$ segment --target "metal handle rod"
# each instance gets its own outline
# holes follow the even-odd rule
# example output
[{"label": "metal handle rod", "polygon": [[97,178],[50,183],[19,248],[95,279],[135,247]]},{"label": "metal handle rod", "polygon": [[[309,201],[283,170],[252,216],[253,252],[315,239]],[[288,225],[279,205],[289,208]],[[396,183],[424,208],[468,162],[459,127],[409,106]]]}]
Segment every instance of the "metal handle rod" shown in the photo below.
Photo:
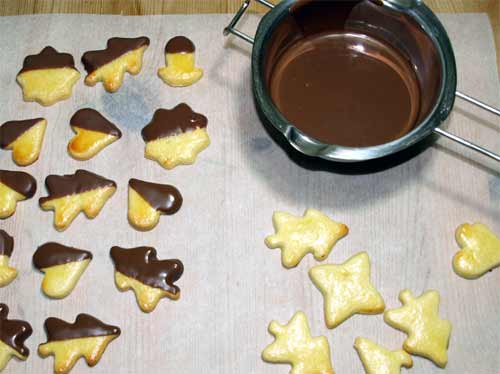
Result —
[{"label": "metal handle rod", "polygon": [[489,157],[499,162],[500,162],[500,155],[486,149],[478,145],[464,139],[448,132],[439,128],[434,128],[434,132],[456,142],[471,149]]},{"label": "metal handle rod", "polygon": [[500,116],[500,110],[474,98],[461,92],[457,91],[456,92],[456,96],[466,101],[483,109],[498,116]]},{"label": "metal handle rod", "polygon": [[[227,35],[232,34],[251,44],[255,43],[253,38],[247,34],[240,31],[235,27],[248,8],[250,4],[251,0],[245,0],[244,2],[229,24],[224,30],[224,36],[229,36]],[[275,6],[267,0],[255,0],[271,9]]]}]

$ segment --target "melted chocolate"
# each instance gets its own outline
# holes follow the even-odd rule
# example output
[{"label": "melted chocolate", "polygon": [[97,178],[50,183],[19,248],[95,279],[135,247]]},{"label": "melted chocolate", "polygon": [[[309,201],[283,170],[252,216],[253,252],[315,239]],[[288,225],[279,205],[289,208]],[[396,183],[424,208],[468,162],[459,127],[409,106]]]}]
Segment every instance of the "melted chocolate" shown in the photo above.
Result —
[{"label": "melted chocolate", "polygon": [[337,1],[299,0],[292,5],[288,14],[273,31],[268,40],[263,68],[263,74],[274,104],[288,121],[305,133],[325,143],[356,147],[378,145],[401,137],[413,129],[433,109],[442,79],[440,58],[432,41],[416,21],[406,14],[391,9],[380,1],[370,0]]},{"label": "melted chocolate", "polygon": [[70,121],[70,126],[80,128],[86,130],[94,131],[102,133],[107,134],[120,138],[122,135],[121,131],[112,123],[109,121],[97,111],[93,109],[89,108],[85,108],[78,111],[73,115]]},{"label": "melted chocolate", "polygon": [[196,113],[185,103],[181,103],[172,109],[159,109],[155,112],[151,122],[142,129],[142,137],[147,142],[170,136],[178,135],[185,132],[192,131],[198,128],[206,128],[208,120],[204,115]]},{"label": "melted chocolate", "polygon": [[8,233],[3,230],[0,230],[0,255],[11,257],[13,251],[14,243],[14,239]]},{"label": "melted chocolate", "polygon": [[50,242],[44,244],[37,249],[33,256],[33,265],[40,270],[53,266],[82,261],[93,258],[92,253],[88,251],[66,246],[54,242]]},{"label": "melted chocolate", "polygon": [[139,37],[137,38],[112,38],[108,40],[106,49],[102,50],[90,51],[84,53],[82,57],[82,62],[86,70],[89,74],[101,67],[129,52],[136,50],[144,46],[149,46],[150,42],[149,38],[145,37]]},{"label": "melted chocolate", "polygon": [[119,336],[121,332],[120,327],[105,324],[101,321],[90,315],[86,314],[79,314],[73,324],[69,323],[57,318],[51,317],[45,320],[45,327],[47,335],[47,340],[48,342],[82,338],[114,335]]},{"label": "melted chocolate", "polygon": [[17,121],[10,121],[6,122],[0,126],[0,148],[4,149],[11,144],[32,127],[45,119],[42,118],[35,118],[37,119],[32,119]]},{"label": "melted chocolate", "polygon": [[191,40],[186,37],[182,36],[176,36],[168,41],[165,48],[165,53],[171,54],[178,53],[195,53],[195,45]]},{"label": "melted chocolate", "polygon": [[50,175],[46,178],[45,183],[50,196],[40,198],[38,203],[42,204],[48,201],[65,196],[77,194],[100,188],[109,187],[116,187],[116,183],[103,177],[85,170],[77,170],[75,174],[71,175],[65,175],[61,176],[55,175]]},{"label": "melted chocolate", "polygon": [[27,199],[31,198],[35,194],[37,186],[36,181],[30,174],[23,172],[0,170],[0,183],[2,183],[8,187],[22,195]]},{"label": "melted chocolate", "polygon": [[116,271],[120,272],[126,276],[133,278],[148,286],[162,289],[174,295],[178,294],[180,290],[174,283],[182,276],[184,268],[182,262],[176,259],[170,260],[158,260],[156,250],[150,247],[141,247],[129,249],[120,248],[115,246],[111,250],[110,254],[115,264]]},{"label": "melted chocolate", "polygon": [[147,182],[136,179],[129,179],[129,186],[139,194],[152,208],[169,215],[175,214],[181,207],[183,200],[182,196],[175,186]]},{"label": "melted chocolate", "polygon": [[71,54],[65,53],[60,53],[51,46],[46,46],[40,53],[36,55],[30,55],[26,57],[23,63],[23,68],[18,74],[33,70],[44,69],[67,68],[71,68],[76,70],[74,60]]},{"label": "melted chocolate", "polygon": [[24,345],[26,340],[30,337],[33,331],[31,325],[27,322],[19,320],[9,320],[8,318],[9,309],[7,305],[0,303],[0,340],[15,350],[24,357],[28,357],[30,352],[28,348]]}]

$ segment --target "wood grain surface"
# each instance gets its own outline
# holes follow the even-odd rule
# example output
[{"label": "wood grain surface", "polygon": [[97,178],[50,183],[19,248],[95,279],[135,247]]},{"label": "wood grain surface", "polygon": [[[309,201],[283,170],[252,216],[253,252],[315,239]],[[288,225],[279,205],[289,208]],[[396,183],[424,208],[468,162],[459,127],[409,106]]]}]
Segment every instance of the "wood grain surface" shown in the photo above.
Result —
[{"label": "wood grain surface", "polygon": [[[193,13],[221,13],[234,12],[241,6],[242,0],[79,0],[0,0],[0,15],[12,15],[46,13],[85,13],[108,14],[135,15]],[[426,3],[436,12],[460,13],[467,12],[487,12],[494,31],[497,53],[497,64],[500,75],[500,0],[427,0]],[[264,11],[264,7],[253,4],[252,9],[258,11]]]}]

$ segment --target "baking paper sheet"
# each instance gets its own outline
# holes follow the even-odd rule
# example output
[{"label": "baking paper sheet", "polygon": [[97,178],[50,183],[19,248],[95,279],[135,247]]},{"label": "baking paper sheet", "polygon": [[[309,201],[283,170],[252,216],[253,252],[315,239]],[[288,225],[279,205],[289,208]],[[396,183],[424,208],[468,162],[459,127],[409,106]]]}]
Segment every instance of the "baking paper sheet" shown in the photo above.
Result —
[{"label": "baking paper sheet", "polygon": [[[71,321],[82,311],[121,327],[123,335],[111,343],[99,364],[91,370],[81,360],[71,373],[271,374],[289,372],[288,366],[265,364],[260,358],[261,350],[272,341],[266,327],[273,318],[286,323],[297,309],[307,312],[313,334],[328,336],[336,373],[363,373],[362,366],[352,346],[356,336],[368,337],[392,349],[400,348],[405,336],[384,324],[382,316],[354,316],[333,331],[324,327],[322,298],[309,279],[306,271],[317,263],[308,255],[295,270],[285,270],[280,264],[280,252],[267,249],[262,240],[273,231],[271,220],[273,210],[283,210],[300,215],[308,206],[317,208],[350,226],[350,234],[335,247],[327,262],[337,263],[364,249],[372,259],[372,278],[390,308],[399,307],[398,292],[406,286],[416,294],[433,287],[441,292],[441,316],[453,322],[447,369],[441,370],[425,359],[415,358],[413,373],[462,373],[493,374],[500,368],[500,269],[471,282],[454,275],[450,262],[457,249],[453,232],[460,223],[481,221],[500,234],[500,185],[499,166],[443,139],[416,158],[392,169],[369,175],[344,175],[299,166],[270,138],[256,115],[251,95],[249,46],[235,39],[225,40],[220,33],[232,15],[126,17],[85,15],[44,15],[0,18],[0,83],[0,122],[43,116],[49,121],[40,161],[26,168],[39,182],[35,198],[19,204],[14,217],[0,222],[0,227],[15,237],[16,244],[11,262],[20,272],[13,284],[0,290],[0,301],[8,303],[12,318],[28,319],[35,331],[27,343],[32,352],[26,363],[11,361],[7,373],[50,373],[53,359],[42,360],[36,353],[38,343],[45,342],[44,320],[51,315]],[[109,37],[147,35],[151,40],[142,72],[136,77],[127,76],[122,89],[114,94],[107,94],[100,85],[91,89],[79,81],[70,100],[45,108],[35,103],[24,103],[15,78],[26,55],[37,53],[47,44],[74,55],[79,70],[84,73],[80,60],[83,51],[103,48]],[[194,165],[168,171],[143,157],[144,145],[139,132],[158,107],[171,108],[182,101],[208,117],[212,143]],[[183,293],[179,301],[163,300],[151,315],[140,312],[132,292],[121,293],[115,288],[109,250],[112,245],[127,247],[147,245],[156,247],[161,258],[181,258],[186,272],[178,283]],[[492,33],[486,14],[448,15],[440,15],[453,41],[457,58],[460,90],[494,104],[500,104]],[[58,234],[52,226],[52,213],[40,211],[37,200],[46,194],[44,179],[49,174],[71,174],[81,167],[115,180],[119,188],[94,221],[79,216],[67,231]],[[93,251],[94,259],[72,294],[62,301],[49,300],[40,292],[41,274],[31,267],[31,256],[38,246],[50,240]],[[179,214],[163,218],[153,232],[136,232],[127,222],[127,182],[130,177],[177,185],[185,199]],[[73,161],[66,153],[67,142],[73,135],[68,122],[74,111],[91,106],[118,125],[125,136],[88,162]],[[205,69],[206,78],[192,87],[180,89],[167,88],[155,73],[164,64],[163,47],[169,38],[179,34],[188,35],[197,45],[199,65]],[[458,100],[447,129],[499,152],[499,120]],[[0,169],[19,170],[8,152],[0,152]],[[252,33],[260,16],[249,16],[243,28]]]}]

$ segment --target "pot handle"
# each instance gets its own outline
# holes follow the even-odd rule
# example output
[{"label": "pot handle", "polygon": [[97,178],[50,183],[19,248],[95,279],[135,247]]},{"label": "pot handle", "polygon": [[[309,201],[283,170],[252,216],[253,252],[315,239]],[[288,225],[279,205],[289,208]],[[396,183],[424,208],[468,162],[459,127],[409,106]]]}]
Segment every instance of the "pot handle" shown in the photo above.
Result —
[{"label": "pot handle", "polygon": [[[450,133],[440,128],[435,128],[434,132],[458,143],[468,148],[478,152],[500,162],[500,155],[493,152],[478,145],[460,137]],[[500,110],[489,105],[461,92],[457,91],[456,96],[493,114],[500,116]]]},{"label": "pot handle", "polygon": [[[227,35],[232,34],[238,37],[251,44],[255,43],[253,38],[247,34],[240,31],[235,27],[248,8],[252,0],[245,0],[244,2],[229,24],[224,30],[224,36],[229,36]],[[266,6],[272,10],[275,6],[267,0],[256,0],[257,2],[262,4]]]}]

